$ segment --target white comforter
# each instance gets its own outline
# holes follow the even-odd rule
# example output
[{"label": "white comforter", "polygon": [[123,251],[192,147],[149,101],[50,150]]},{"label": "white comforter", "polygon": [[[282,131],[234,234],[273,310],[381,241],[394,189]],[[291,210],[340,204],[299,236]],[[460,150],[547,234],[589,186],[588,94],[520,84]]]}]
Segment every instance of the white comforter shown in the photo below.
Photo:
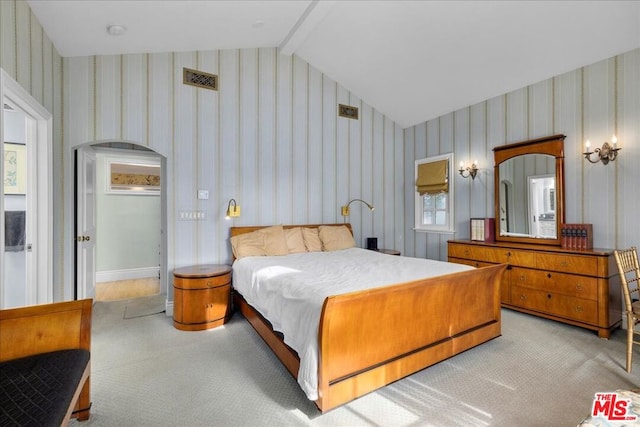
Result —
[{"label": "white comforter", "polygon": [[233,268],[233,285],[251,306],[257,309],[273,326],[274,330],[283,333],[285,343],[296,351],[300,359],[298,382],[310,400],[317,400],[318,330],[322,305],[326,297],[338,294],[472,269],[468,266],[431,260],[387,255],[365,249],[353,248],[340,251],[291,254],[286,256],[246,257],[235,261]]}]

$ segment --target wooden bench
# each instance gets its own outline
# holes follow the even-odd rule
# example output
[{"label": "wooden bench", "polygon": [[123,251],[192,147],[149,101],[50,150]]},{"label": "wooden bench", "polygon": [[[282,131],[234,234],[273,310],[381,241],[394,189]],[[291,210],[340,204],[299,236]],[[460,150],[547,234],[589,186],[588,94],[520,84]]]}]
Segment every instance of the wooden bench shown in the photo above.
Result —
[{"label": "wooden bench", "polygon": [[66,425],[71,417],[84,421],[90,417],[90,356],[92,299],[56,303],[0,310],[0,425]]}]

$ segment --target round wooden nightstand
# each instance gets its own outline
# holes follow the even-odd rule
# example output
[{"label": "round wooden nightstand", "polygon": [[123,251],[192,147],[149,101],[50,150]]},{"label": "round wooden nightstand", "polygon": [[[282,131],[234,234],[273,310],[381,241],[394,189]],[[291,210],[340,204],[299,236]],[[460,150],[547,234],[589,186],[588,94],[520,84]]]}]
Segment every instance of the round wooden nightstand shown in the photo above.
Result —
[{"label": "round wooden nightstand", "polygon": [[181,330],[194,331],[209,329],[224,324],[230,315],[231,277],[232,268],[228,265],[222,264],[211,264],[207,265],[198,265],[181,268],[174,270],[174,327]]}]

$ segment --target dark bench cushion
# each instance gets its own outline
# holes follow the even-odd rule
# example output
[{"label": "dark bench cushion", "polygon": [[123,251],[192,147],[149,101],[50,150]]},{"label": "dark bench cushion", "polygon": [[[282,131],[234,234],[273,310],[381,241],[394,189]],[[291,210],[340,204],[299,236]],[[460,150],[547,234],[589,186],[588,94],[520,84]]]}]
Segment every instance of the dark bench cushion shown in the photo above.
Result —
[{"label": "dark bench cushion", "polygon": [[0,362],[0,426],[60,426],[64,420],[66,414],[90,358],[89,351],[80,349],[51,352],[8,361]]}]

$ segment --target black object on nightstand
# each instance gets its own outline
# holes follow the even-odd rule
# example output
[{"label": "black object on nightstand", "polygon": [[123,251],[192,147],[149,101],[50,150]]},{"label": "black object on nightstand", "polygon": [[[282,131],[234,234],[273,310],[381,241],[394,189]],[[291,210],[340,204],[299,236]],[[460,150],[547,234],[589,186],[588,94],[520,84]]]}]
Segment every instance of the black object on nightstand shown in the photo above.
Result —
[{"label": "black object on nightstand", "polygon": [[368,239],[367,237],[367,249],[372,250],[378,250],[378,247],[377,238],[373,237],[369,237]]}]

